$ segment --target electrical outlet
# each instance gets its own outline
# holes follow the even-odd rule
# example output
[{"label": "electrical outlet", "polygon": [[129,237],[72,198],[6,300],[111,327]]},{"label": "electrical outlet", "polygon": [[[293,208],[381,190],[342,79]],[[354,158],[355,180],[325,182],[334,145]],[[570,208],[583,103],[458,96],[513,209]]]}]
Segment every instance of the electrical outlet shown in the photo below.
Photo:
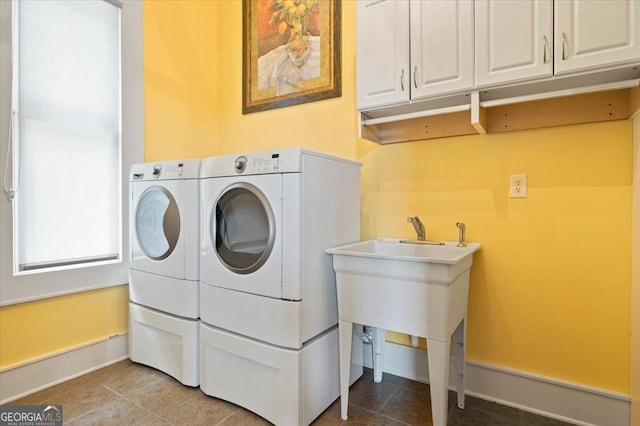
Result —
[{"label": "electrical outlet", "polygon": [[527,198],[527,174],[521,174],[519,175],[510,175],[510,198]]}]

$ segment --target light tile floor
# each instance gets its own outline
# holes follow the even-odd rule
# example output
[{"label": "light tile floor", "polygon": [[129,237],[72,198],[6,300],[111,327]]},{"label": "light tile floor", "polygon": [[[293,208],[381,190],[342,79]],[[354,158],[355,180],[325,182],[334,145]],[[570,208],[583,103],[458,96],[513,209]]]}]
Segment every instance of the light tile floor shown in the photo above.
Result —
[{"label": "light tile floor", "polygon": [[[12,402],[11,405],[45,404],[63,406],[64,424],[69,426],[84,425],[212,425],[233,426],[269,425],[266,421],[249,411],[228,402],[207,396],[198,389],[184,386],[169,376],[152,368],[126,360]],[[350,388],[349,405],[349,419],[345,421],[340,420],[340,403],[339,398],[314,421],[313,425],[432,425],[428,385],[384,373],[382,383],[374,383],[372,371],[365,368],[365,374]],[[451,392],[449,396],[449,413],[448,425],[492,426],[497,425],[532,426],[559,426],[565,423],[467,396],[464,411],[455,406],[455,394]]]}]

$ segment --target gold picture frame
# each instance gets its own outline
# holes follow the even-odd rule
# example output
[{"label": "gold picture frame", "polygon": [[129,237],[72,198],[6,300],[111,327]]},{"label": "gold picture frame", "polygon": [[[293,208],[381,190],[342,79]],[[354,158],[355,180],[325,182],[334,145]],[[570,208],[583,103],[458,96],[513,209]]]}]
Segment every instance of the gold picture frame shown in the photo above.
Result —
[{"label": "gold picture frame", "polygon": [[243,0],[243,114],[268,110],[322,100],[341,96],[341,23],[340,18],[341,0]]}]

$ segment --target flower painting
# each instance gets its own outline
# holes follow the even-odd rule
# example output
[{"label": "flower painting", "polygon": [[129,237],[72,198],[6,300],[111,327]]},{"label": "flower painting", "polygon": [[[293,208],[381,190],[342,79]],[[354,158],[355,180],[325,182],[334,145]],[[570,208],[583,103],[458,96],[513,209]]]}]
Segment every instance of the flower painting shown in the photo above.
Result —
[{"label": "flower painting", "polygon": [[244,0],[243,85],[243,113],[249,113],[341,96],[340,67],[340,39],[339,0]]}]

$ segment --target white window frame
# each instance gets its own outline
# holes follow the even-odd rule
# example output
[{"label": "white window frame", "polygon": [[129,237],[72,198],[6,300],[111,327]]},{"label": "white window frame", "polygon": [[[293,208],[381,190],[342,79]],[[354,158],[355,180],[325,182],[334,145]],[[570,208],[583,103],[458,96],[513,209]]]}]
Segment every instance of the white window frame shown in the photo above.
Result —
[{"label": "white window frame", "polygon": [[[128,282],[129,241],[128,235],[129,223],[129,204],[130,200],[128,176],[131,165],[143,161],[143,59],[142,20],[143,6],[141,0],[104,0],[122,7],[121,19],[122,91],[122,164],[121,168],[122,218],[122,262],[29,274],[13,275],[13,214],[11,202],[3,191],[0,195],[0,306],[8,305],[95,289],[125,284]],[[12,74],[12,28],[5,24],[0,31],[0,166],[4,181],[5,164],[8,164],[7,183],[12,184],[12,169],[11,158],[6,159],[13,154],[7,149],[10,137]],[[12,10],[12,1],[0,1],[0,19],[4,22],[11,22]]]}]

